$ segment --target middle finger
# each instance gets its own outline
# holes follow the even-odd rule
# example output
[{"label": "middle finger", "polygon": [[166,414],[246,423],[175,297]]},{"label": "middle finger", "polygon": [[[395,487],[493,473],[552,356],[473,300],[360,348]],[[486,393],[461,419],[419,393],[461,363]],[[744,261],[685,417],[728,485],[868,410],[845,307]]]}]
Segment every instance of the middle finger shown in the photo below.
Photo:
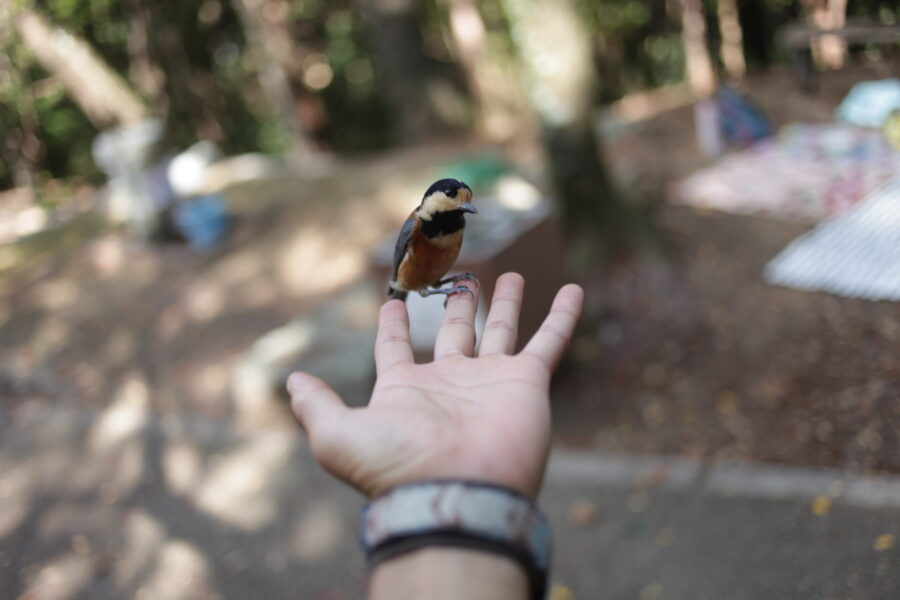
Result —
[{"label": "middle finger", "polygon": [[513,352],[517,338],[517,330],[524,285],[524,278],[517,273],[504,273],[497,281],[487,320],[484,329],[479,351],[479,356],[486,356],[494,354],[509,354]]},{"label": "middle finger", "polygon": [[443,319],[436,338],[434,354],[435,360],[461,355],[471,357],[473,354],[475,339],[474,320],[477,306],[478,292],[477,283],[472,281],[460,281],[459,285],[464,285],[473,291],[470,293],[455,293],[449,297]]}]

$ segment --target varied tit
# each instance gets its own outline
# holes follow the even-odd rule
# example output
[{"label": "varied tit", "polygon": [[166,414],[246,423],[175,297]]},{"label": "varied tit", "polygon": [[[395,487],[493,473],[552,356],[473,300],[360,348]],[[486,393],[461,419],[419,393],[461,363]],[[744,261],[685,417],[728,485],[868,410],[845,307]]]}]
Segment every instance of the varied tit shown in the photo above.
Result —
[{"label": "varied tit", "polygon": [[456,261],[462,242],[465,223],[464,213],[478,214],[476,208],[471,204],[472,192],[468,185],[455,179],[441,179],[430,186],[425,193],[420,205],[414,210],[404,224],[396,244],[393,260],[393,269],[388,294],[388,298],[405,300],[409,292],[415,291],[424,296],[439,294],[449,295],[462,292],[472,292],[466,287],[460,285],[441,289],[440,286],[450,283],[454,284],[462,280],[475,280],[471,273],[467,273],[441,279]]}]

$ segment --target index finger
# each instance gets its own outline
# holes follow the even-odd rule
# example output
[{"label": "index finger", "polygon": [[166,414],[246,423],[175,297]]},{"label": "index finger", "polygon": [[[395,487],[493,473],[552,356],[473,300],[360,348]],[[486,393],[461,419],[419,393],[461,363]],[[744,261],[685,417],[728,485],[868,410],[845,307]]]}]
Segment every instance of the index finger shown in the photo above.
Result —
[{"label": "index finger", "polygon": [[399,364],[410,363],[414,361],[409,334],[409,319],[404,301],[392,300],[383,305],[379,313],[379,320],[374,352],[376,365],[376,374],[380,374]]},{"label": "index finger", "polygon": [[552,372],[556,366],[571,338],[583,306],[584,292],[582,288],[575,284],[569,284],[560,289],[555,298],[549,313],[541,326],[523,350],[522,354],[530,355],[537,358]]}]

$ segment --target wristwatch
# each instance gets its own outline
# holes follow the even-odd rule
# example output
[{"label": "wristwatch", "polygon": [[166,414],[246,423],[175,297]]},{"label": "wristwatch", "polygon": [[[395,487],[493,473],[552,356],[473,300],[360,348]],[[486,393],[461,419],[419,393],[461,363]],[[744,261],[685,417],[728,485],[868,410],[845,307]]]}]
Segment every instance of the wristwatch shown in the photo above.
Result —
[{"label": "wristwatch", "polygon": [[362,511],[359,535],[360,542],[372,567],[387,559],[427,546],[447,546],[468,548],[501,554],[518,562],[528,574],[533,599],[542,600],[546,593],[551,551],[551,531],[548,519],[528,497],[507,488],[480,482],[460,480],[429,480],[397,486],[366,504]]}]

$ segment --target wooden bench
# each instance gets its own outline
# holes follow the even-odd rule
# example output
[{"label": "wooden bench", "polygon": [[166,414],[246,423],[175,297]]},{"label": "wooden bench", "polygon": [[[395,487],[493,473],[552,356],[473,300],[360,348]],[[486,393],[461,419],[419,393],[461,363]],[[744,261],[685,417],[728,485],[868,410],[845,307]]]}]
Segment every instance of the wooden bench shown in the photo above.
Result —
[{"label": "wooden bench", "polygon": [[868,44],[885,44],[900,43],[900,26],[888,25],[870,21],[848,21],[846,25],[839,29],[822,29],[806,24],[794,23],[779,29],[776,38],[778,43],[787,48],[790,53],[792,62],[804,91],[814,91],[816,83],[815,69],[810,48],[813,41],[824,36],[836,36],[845,40],[848,46]]}]

